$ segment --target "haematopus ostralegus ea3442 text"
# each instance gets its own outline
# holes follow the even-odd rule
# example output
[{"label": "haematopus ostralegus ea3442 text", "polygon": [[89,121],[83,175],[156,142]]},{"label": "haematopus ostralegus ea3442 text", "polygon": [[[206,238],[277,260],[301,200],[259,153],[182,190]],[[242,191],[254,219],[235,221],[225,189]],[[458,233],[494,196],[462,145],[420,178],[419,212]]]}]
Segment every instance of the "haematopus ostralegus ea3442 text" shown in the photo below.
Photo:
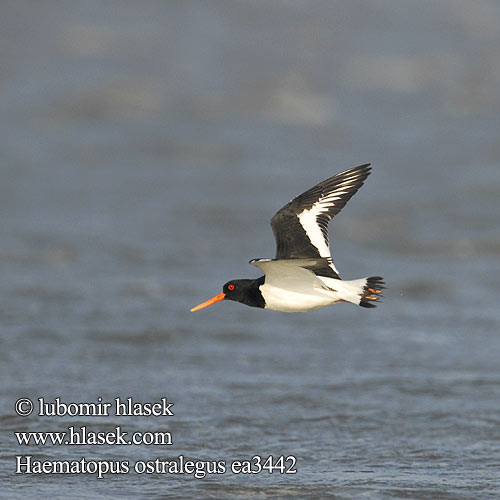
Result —
[{"label": "haematopus ostralegus ea3442 text", "polygon": [[384,285],[382,277],[376,276],[352,280],[342,280],[331,258],[328,235],[328,223],[340,211],[363,184],[371,171],[370,164],[364,164],[338,174],[320,183],[293,199],[276,213],[270,222],[276,241],[277,249],[275,259],[254,259],[249,263],[260,268],[265,275],[256,279],[237,279],[227,282],[223,287],[223,291],[211,299],[191,309],[196,311],[223,300],[231,300],[255,307],[287,312],[299,312],[317,309],[342,302],[348,302],[365,307],[375,307],[375,302],[379,301]]}]

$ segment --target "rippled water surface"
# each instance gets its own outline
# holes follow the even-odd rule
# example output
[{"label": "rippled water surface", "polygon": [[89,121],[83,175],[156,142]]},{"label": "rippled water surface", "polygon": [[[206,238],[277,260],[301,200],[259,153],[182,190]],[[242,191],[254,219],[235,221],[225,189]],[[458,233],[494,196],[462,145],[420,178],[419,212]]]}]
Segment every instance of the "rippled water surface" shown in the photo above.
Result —
[{"label": "rippled water surface", "polygon": [[[0,143],[0,254],[1,496],[7,498],[242,498],[428,499],[451,500],[497,498],[500,481],[500,141],[499,3],[490,0],[470,3],[445,0],[435,2],[245,1],[55,2],[5,2],[0,19],[1,98]],[[388,285],[383,303],[372,311],[345,304],[305,314],[276,313],[225,302],[195,314],[188,309],[218,293],[230,278],[258,276],[249,259],[274,256],[274,242],[268,221],[291,197],[339,171],[370,161],[374,171],[362,189],[330,226],[334,259],[345,279],[382,274]],[[16,474],[16,455],[44,462],[80,460],[136,463],[140,461],[226,461],[225,474],[105,474]],[[68,402],[106,402],[131,397],[137,402],[173,401],[174,416],[40,417],[17,417],[13,406],[20,397]],[[64,431],[70,426],[103,432],[170,432],[173,445],[20,446],[13,432]],[[255,457],[296,457],[296,474],[234,474],[230,463]]]}]

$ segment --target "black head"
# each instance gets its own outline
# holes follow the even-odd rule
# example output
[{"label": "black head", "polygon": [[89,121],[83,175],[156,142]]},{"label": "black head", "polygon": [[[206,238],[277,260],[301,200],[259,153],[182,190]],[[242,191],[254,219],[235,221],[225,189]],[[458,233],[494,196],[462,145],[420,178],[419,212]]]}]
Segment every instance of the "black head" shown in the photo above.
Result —
[{"label": "black head", "polygon": [[194,311],[202,309],[222,300],[230,300],[242,303],[254,307],[259,307],[263,308],[265,306],[265,302],[259,288],[264,282],[264,277],[256,279],[242,279],[232,280],[228,282],[223,286],[223,290],[220,294],[197,306],[190,310]]},{"label": "black head", "polygon": [[264,307],[265,303],[261,293],[259,287],[264,281],[264,277],[257,279],[242,279],[232,280],[226,283],[223,287],[223,292],[225,295],[225,300],[231,300],[245,304],[254,307]]}]

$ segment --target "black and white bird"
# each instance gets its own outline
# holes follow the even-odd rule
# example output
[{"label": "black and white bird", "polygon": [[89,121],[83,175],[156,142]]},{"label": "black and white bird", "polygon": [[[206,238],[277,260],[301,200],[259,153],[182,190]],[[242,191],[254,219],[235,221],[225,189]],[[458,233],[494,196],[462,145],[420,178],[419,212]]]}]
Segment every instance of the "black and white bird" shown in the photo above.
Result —
[{"label": "black and white bird", "polygon": [[362,185],[371,171],[370,164],[364,164],[338,174],[320,183],[293,199],[276,213],[270,223],[276,240],[277,248],[275,259],[254,259],[249,263],[260,268],[266,275],[256,279],[237,279],[226,282],[221,293],[190,310],[196,311],[223,300],[233,300],[249,306],[287,312],[301,312],[317,309],[342,302],[348,302],[365,307],[375,307],[375,302],[380,299],[384,285],[382,277],[376,276],[352,280],[342,280],[331,258],[328,235],[328,223],[346,204]]}]

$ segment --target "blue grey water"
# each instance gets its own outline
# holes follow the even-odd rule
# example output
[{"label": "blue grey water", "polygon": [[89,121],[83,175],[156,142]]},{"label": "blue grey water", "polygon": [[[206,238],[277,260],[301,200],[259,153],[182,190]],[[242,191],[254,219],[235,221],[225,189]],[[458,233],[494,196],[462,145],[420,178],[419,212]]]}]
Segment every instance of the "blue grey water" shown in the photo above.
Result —
[{"label": "blue grey water", "polygon": [[[225,498],[446,499],[497,499],[500,485],[500,195],[500,6],[497,1],[285,1],[43,1],[3,1],[0,19],[0,376],[0,473],[2,498],[175,499]],[[188,309],[218,293],[228,279],[259,276],[248,260],[275,255],[269,219],[290,198],[336,172],[372,161],[373,175],[331,225],[332,253],[344,279],[382,274],[388,285],[383,303],[373,311],[345,304],[303,314],[285,314],[225,302],[193,314]],[[199,479],[190,474],[70,474],[16,474],[16,455],[44,462],[75,460],[131,462],[160,460],[227,461],[228,471]],[[137,402],[173,401],[174,417],[64,417],[16,416],[13,405],[21,397],[69,402],[98,402],[131,397]],[[171,446],[19,446],[14,431],[63,431],[71,425],[99,431],[171,432]],[[296,456],[296,474],[234,474],[229,464],[256,456]]]}]

